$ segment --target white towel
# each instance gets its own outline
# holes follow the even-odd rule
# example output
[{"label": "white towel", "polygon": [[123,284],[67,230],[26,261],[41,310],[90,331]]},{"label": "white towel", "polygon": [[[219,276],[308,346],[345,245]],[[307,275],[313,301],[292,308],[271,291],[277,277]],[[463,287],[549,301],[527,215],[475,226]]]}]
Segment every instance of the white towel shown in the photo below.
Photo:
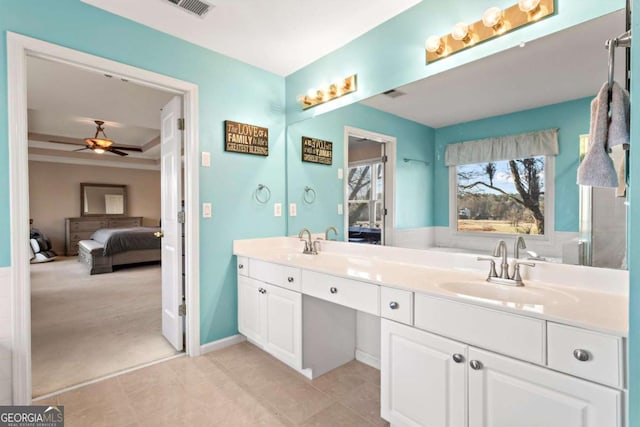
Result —
[{"label": "white towel", "polygon": [[618,187],[618,183],[617,174],[612,161],[607,152],[607,142],[609,133],[608,112],[609,114],[608,101],[608,84],[606,81],[591,104],[591,121],[589,139],[590,144],[586,155],[578,169],[577,184],[598,187]]},{"label": "white towel", "polygon": [[614,82],[612,87],[611,102],[611,110],[610,121],[608,129],[608,147],[611,148],[623,144],[624,148],[628,148],[630,140],[630,106],[629,93],[616,82]]}]

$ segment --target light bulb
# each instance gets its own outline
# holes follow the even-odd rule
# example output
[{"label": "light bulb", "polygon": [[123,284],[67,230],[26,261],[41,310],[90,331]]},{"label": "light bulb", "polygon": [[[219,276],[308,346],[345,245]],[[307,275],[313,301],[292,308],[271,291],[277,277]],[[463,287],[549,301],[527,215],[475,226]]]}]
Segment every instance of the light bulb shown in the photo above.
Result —
[{"label": "light bulb", "polygon": [[101,148],[95,148],[92,150],[96,153],[101,154],[105,152],[105,150]]},{"label": "light bulb", "polygon": [[443,49],[443,45],[441,37],[435,36],[430,36],[426,41],[426,50],[431,53],[435,53],[439,54],[441,53]]},{"label": "light bulb", "polygon": [[491,7],[484,12],[482,16],[482,21],[485,26],[497,30],[502,24],[503,19],[502,18],[502,12],[500,8],[496,7]]},{"label": "light bulb", "polygon": [[541,0],[519,0],[518,4],[519,8],[522,12],[528,13],[532,13],[533,12],[539,7],[540,1]]},{"label": "light bulb", "polygon": [[467,24],[463,23],[457,23],[454,27],[451,33],[452,38],[455,40],[466,42],[469,40],[469,28]]}]

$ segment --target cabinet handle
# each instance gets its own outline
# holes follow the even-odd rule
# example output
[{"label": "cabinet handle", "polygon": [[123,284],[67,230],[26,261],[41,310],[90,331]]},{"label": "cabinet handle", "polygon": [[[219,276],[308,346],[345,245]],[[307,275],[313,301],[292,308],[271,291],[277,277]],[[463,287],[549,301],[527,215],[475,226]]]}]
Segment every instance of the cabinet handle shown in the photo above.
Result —
[{"label": "cabinet handle", "polygon": [[392,300],[389,304],[390,309],[394,310],[399,308],[399,306],[398,302],[393,301]]},{"label": "cabinet handle", "polygon": [[330,291],[332,294],[336,294],[338,291],[339,290],[335,287],[331,287],[330,290]]},{"label": "cabinet handle", "polygon": [[258,290],[261,294],[265,294],[266,293],[266,289],[262,288],[259,288]]},{"label": "cabinet handle", "polygon": [[464,356],[461,354],[455,353],[457,354],[453,354],[452,357],[454,361],[454,362],[458,363],[462,363],[464,360]]},{"label": "cabinet handle", "polygon": [[288,282],[290,283],[294,282],[294,278],[291,276],[290,275],[287,279]]},{"label": "cabinet handle", "polygon": [[479,370],[483,367],[481,362],[476,360],[471,360],[470,363],[471,368],[475,370]]},{"label": "cabinet handle", "polygon": [[574,357],[579,361],[584,362],[590,360],[591,356],[589,352],[587,350],[581,349],[577,349],[573,351],[573,353]]},{"label": "cabinet handle", "polygon": [[244,267],[244,265],[242,264],[238,264],[238,269],[243,269]]}]

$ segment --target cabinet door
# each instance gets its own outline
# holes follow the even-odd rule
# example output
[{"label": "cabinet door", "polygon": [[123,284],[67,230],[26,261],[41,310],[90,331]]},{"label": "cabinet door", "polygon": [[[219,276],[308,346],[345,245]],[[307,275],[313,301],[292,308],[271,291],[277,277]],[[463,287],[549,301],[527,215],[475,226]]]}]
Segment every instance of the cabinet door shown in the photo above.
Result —
[{"label": "cabinet door", "polygon": [[[417,329],[384,319],[381,319],[381,416],[395,426],[462,427],[466,426],[466,377],[467,373],[466,352],[467,346],[451,340],[445,339]],[[454,353],[458,362],[453,359]]]},{"label": "cabinet door", "polygon": [[469,427],[604,427],[621,427],[622,392],[580,379],[481,350],[469,348],[469,360],[480,362],[479,369],[469,369]]},{"label": "cabinet door", "polygon": [[259,281],[243,276],[238,276],[238,325],[239,331],[255,344],[262,346],[264,342],[264,330],[265,328],[263,318],[264,313],[263,302],[263,295],[260,289],[265,289],[265,285]]},{"label": "cabinet door", "polygon": [[279,359],[291,366],[298,369],[302,369],[302,341],[301,337],[302,315],[302,298],[300,293],[291,291],[275,286],[264,284],[266,291],[264,295],[265,301],[266,330],[265,337],[265,349]]}]

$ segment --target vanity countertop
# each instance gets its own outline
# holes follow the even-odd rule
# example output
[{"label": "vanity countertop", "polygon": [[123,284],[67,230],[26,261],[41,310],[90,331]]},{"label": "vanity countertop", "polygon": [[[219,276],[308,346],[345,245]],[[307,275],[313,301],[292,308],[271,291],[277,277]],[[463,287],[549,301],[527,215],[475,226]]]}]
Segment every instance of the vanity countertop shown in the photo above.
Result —
[{"label": "vanity countertop", "polygon": [[[562,323],[624,337],[628,329],[628,298],[625,292],[610,292],[604,282],[599,290],[598,285],[582,287],[578,276],[573,283],[558,283],[567,280],[568,273],[561,271],[568,268],[572,272],[575,266],[550,266],[553,272],[560,271],[555,281],[553,274],[542,275],[543,280],[530,273],[528,267],[523,267],[524,287],[514,287],[485,282],[489,264],[477,262],[473,255],[383,247],[367,246],[338,242],[322,242],[323,248],[318,255],[303,255],[297,239],[283,238],[242,240],[234,242],[234,254],[332,275],[411,291]],[[599,280],[609,282],[624,280],[626,272],[586,267],[579,268],[592,270]],[[545,263],[538,263],[538,270],[547,268]],[[423,258],[421,262],[416,262],[415,255]]]}]

